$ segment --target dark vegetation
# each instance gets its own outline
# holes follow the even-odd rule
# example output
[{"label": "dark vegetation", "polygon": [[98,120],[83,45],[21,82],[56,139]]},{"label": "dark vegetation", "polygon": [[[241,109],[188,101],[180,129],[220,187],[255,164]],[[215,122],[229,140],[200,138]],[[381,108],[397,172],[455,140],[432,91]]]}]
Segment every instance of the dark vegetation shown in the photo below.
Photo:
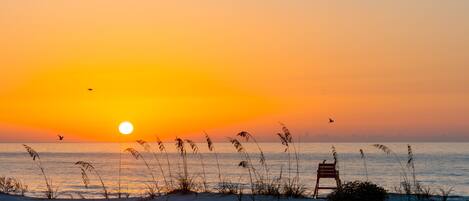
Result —
[{"label": "dark vegetation", "polygon": [[[246,173],[235,181],[223,177],[222,170],[214,143],[208,134],[204,133],[208,151],[215,160],[217,169],[218,183],[212,187],[208,186],[205,160],[208,155],[202,154],[199,145],[189,139],[175,138],[175,144],[178,157],[171,160],[177,160],[177,169],[173,170],[174,164],[170,162],[170,158],[164,143],[157,136],[155,144],[142,140],[137,140],[138,147],[143,149],[142,153],[135,148],[128,147],[123,151],[128,153],[136,160],[141,161],[147,170],[149,179],[144,182],[146,199],[152,199],[165,194],[183,194],[214,191],[223,194],[236,195],[238,200],[242,200],[243,196],[247,195],[254,201],[257,195],[267,195],[279,198],[300,198],[310,196],[305,184],[301,182],[300,167],[300,159],[297,145],[291,132],[284,124],[280,123],[280,131],[276,134],[279,138],[284,153],[287,157],[286,167],[281,166],[279,175],[272,175],[269,164],[262,148],[252,133],[243,131],[228,139],[240,158],[236,165]],[[407,145],[407,156],[405,160],[401,159],[398,154],[386,145],[374,144],[373,147],[381,151],[395,161],[400,175],[400,184],[394,189],[397,193],[406,195],[407,200],[430,200],[435,201],[439,200],[446,201],[453,192],[453,188],[433,190],[431,187],[422,185],[417,178],[414,153],[411,145]],[[367,156],[364,150],[359,149],[360,157],[363,162],[364,180],[346,183],[329,195],[328,199],[332,201],[353,200],[382,201],[387,197],[387,193],[382,187],[369,182]],[[40,159],[39,153],[27,145],[23,145],[44,179],[45,187],[44,194],[47,199],[55,199],[58,195],[58,187],[54,186],[51,179],[47,176],[46,171]],[[92,163],[84,161],[79,161],[74,164],[81,170],[81,177],[86,188],[90,183],[89,176],[93,175],[101,184],[103,197],[108,200],[113,194],[109,192],[101,175]],[[28,186],[14,178],[0,177],[0,193],[23,195],[28,191]],[[195,173],[188,162],[196,159],[200,165],[202,173]],[[335,146],[331,147],[332,156],[338,168],[339,155]],[[244,143],[250,142],[256,145],[255,152],[246,150]],[[159,184],[157,178],[162,178],[163,182]],[[249,184],[243,184],[242,180],[248,180]],[[144,156],[143,152],[147,154],[148,160]]]},{"label": "dark vegetation", "polygon": [[387,197],[387,193],[384,188],[380,187],[375,184],[368,182],[354,181],[356,182],[349,182],[344,184],[339,188],[330,194],[327,198],[330,201],[384,201]]},{"label": "dark vegetation", "polygon": [[24,195],[28,190],[28,186],[24,184],[19,180],[15,178],[9,177],[0,177],[0,193],[5,194],[11,194],[24,196]]}]

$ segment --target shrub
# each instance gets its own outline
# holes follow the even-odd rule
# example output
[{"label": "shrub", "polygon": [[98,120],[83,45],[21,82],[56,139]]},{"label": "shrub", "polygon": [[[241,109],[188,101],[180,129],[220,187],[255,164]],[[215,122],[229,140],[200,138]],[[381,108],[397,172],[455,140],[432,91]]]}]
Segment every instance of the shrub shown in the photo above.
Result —
[{"label": "shrub", "polygon": [[176,179],[176,184],[175,189],[167,193],[170,194],[189,194],[196,193],[196,190],[199,189],[199,185],[197,184],[193,178],[180,175]]},{"label": "shrub", "polygon": [[240,183],[236,183],[229,181],[222,181],[218,186],[217,188],[218,192],[222,194],[233,195],[240,193],[241,190],[242,192],[242,186]]},{"label": "shrub", "polygon": [[450,194],[454,191],[453,187],[451,187],[447,189],[441,188],[440,189],[440,193],[441,191],[440,197],[442,201],[447,201],[449,197]]},{"label": "shrub", "polygon": [[21,181],[15,178],[7,177],[0,177],[0,193],[7,194],[15,194],[24,196],[24,195],[28,190],[28,186],[23,184]]},{"label": "shrub", "polygon": [[327,197],[329,201],[384,201],[387,197],[387,192],[383,188],[376,185],[370,182],[364,182],[357,181],[353,182],[349,182],[343,185],[339,188],[333,192]]}]

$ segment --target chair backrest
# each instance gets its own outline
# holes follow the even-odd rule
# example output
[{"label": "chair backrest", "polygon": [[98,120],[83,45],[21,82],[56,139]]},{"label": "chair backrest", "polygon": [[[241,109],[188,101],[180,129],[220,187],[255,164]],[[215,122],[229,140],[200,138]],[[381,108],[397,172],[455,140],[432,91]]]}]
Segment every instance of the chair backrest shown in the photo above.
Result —
[{"label": "chair backrest", "polygon": [[336,163],[319,163],[318,168],[318,172],[317,170],[318,177],[327,178],[336,178],[338,174],[338,170],[336,168]]}]

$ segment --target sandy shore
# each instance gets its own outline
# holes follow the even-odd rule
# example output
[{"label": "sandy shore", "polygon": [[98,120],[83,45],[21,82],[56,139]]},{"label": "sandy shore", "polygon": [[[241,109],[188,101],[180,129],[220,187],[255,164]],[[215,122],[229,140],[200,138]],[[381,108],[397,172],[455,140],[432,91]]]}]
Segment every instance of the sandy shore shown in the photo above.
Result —
[{"label": "sandy shore", "polygon": [[[167,195],[156,198],[151,201],[238,201],[237,196],[233,195],[224,195],[212,193],[201,193],[203,194],[182,195],[178,194],[174,195]],[[305,198],[301,199],[297,198],[283,198],[277,199],[276,197],[266,196],[256,196],[256,201],[269,201],[274,200],[287,201],[310,201],[314,200],[321,201],[326,201],[323,199],[319,199]],[[0,194],[0,201],[34,201],[43,200],[45,199],[16,196]],[[407,198],[403,195],[390,194],[388,201],[407,201]],[[104,201],[104,199],[58,199],[55,201]],[[150,201],[145,199],[139,198],[127,198],[117,199],[109,199],[112,201]],[[453,196],[448,199],[448,201],[468,201],[469,197]],[[244,195],[242,198],[243,201],[250,201],[251,199],[248,195]],[[432,199],[438,201],[442,199],[438,197]]]}]

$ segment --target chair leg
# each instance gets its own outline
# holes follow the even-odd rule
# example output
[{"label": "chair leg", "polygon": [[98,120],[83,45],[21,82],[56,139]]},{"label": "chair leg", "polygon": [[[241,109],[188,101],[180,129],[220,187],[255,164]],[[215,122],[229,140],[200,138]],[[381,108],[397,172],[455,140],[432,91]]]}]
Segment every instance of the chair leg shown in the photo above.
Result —
[{"label": "chair leg", "polygon": [[339,177],[338,178],[337,176],[336,181],[337,188],[340,188],[341,186],[341,181]]},{"label": "chair leg", "polygon": [[315,188],[313,198],[317,198],[318,194],[319,182],[319,177],[317,177],[316,185]]}]

